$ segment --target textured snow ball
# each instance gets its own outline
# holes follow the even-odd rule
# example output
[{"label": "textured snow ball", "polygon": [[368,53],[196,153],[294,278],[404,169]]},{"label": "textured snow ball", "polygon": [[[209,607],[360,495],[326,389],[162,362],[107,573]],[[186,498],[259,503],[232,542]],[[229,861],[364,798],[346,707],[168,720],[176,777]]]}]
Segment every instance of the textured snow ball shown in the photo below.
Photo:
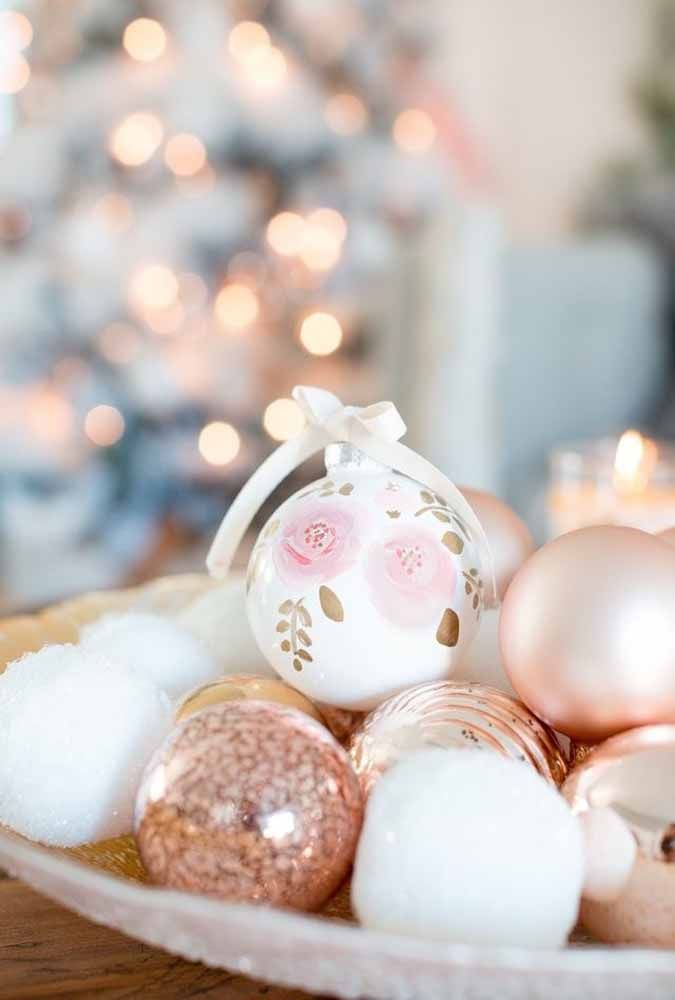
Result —
[{"label": "textured snow ball", "polygon": [[276,674],[261,653],[254,638],[247,616],[245,582],[243,575],[238,574],[229,578],[221,585],[209,590],[190,604],[178,617],[179,624],[188,629],[205,644],[219,663],[222,674],[247,673],[277,678]]},{"label": "textured snow ball", "polygon": [[206,646],[189,631],[174,621],[151,613],[130,612],[123,614],[106,616],[83,629],[81,635],[81,647],[121,664],[147,678],[168,694],[170,698],[177,699],[193,688],[217,678],[222,672],[218,663]]},{"label": "textured snow ball", "polygon": [[371,794],[355,864],[352,893],[356,913],[363,924],[375,929],[439,940],[491,946],[558,947],[564,943],[576,919],[584,871],[583,842],[580,826],[561,796],[527,765],[473,750],[432,750],[412,754],[382,777]]},{"label": "textured snow ball", "polygon": [[131,831],[134,798],[146,761],[170,728],[172,714],[169,699],[148,679],[123,665],[92,654],[79,646],[50,646],[10,664],[0,679],[0,821],[29,838],[57,846],[70,846],[120,835]]}]

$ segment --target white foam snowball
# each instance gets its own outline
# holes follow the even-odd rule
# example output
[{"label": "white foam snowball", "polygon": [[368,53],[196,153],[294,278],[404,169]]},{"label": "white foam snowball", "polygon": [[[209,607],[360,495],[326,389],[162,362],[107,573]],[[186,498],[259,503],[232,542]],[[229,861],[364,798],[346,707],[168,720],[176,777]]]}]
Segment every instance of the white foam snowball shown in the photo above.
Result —
[{"label": "white foam snowball", "polygon": [[352,882],[352,903],[361,922],[369,928],[432,939],[477,945],[552,948],[563,945],[576,920],[584,870],[583,843],[580,825],[561,796],[527,765],[479,751],[430,749],[417,752],[398,763],[378,781],[369,799]]},{"label": "white foam snowball", "polygon": [[467,648],[457,668],[452,675],[452,680],[462,680],[478,682],[491,686],[513,697],[518,697],[511,684],[504,669],[498,639],[500,608],[487,609],[483,612],[477,634]]},{"label": "white foam snowball", "polygon": [[195,687],[216,679],[222,672],[218,662],[205,645],[188,630],[175,621],[156,614],[141,612],[130,612],[122,614],[110,614],[83,628],[81,634],[82,648],[122,664],[149,679],[173,699],[177,699]]},{"label": "white foam snowball", "polygon": [[612,808],[592,808],[579,816],[584,836],[586,861],[586,867],[583,891],[584,898],[597,902],[611,902],[619,897],[629,880],[637,854],[637,844],[628,826]]},{"label": "white foam snowball", "polygon": [[207,591],[189,605],[176,620],[206,644],[212,655],[218,659],[222,674],[253,674],[270,677],[278,677],[261,653],[254,638],[247,616],[245,580],[243,574],[236,574],[229,577],[220,585]]},{"label": "white foam snowball", "polygon": [[121,835],[131,831],[134,799],[146,761],[170,729],[172,714],[169,699],[151,680],[124,666],[77,646],[50,646],[10,664],[0,679],[0,822],[28,837],[50,845],[71,846]]}]

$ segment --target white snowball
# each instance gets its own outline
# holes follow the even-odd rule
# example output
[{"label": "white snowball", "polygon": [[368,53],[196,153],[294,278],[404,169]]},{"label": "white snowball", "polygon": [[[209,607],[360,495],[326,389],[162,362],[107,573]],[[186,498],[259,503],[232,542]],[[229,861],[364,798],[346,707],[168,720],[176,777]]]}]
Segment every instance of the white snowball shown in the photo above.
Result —
[{"label": "white snowball", "polygon": [[482,614],[478,632],[464,654],[458,667],[452,676],[452,680],[463,680],[479,682],[493,687],[513,697],[518,697],[504,671],[498,639],[500,608],[485,610]]},{"label": "white snowball", "polygon": [[78,646],[49,646],[9,665],[0,679],[0,821],[27,837],[52,845],[70,846],[120,835],[131,831],[134,798],[146,761],[170,729],[172,715],[170,701],[149,678]]},{"label": "white snowball", "polygon": [[628,826],[611,808],[593,808],[581,814],[579,818],[582,827],[585,845],[585,859],[586,867],[583,891],[584,898],[599,902],[611,902],[619,897],[629,880],[637,854],[637,843]]},{"label": "white snowball", "polygon": [[494,946],[508,945],[542,948],[562,946],[576,919],[584,869],[583,844],[580,826],[561,796],[528,766],[495,755],[469,750],[431,750],[420,751],[400,762],[379,780],[370,797],[355,863],[352,894],[355,911],[363,924],[375,929],[445,941]]},{"label": "white snowball", "polygon": [[219,586],[207,591],[188,606],[177,619],[180,625],[188,629],[203,642],[218,661],[222,674],[253,674],[276,678],[277,675],[259,650],[248,621],[246,606],[245,580],[243,575],[237,574],[227,579]]},{"label": "white snowball", "polygon": [[81,630],[81,644],[83,648],[122,664],[150,680],[173,699],[177,699],[195,687],[215,679],[221,675],[221,667],[205,645],[188,630],[175,621],[152,613],[130,612],[107,615]]}]

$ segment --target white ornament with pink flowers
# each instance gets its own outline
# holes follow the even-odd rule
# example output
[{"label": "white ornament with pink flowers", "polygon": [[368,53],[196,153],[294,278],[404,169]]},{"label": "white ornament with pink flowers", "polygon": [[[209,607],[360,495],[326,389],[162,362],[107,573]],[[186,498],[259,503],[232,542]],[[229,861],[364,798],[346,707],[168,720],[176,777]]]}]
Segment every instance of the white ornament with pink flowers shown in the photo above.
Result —
[{"label": "white ornament with pink flowers", "polygon": [[337,460],[333,465],[329,452],[327,476],[288,499],[272,516],[258,538],[249,566],[248,615],[260,649],[281,677],[314,700],[348,709],[369,709],[394,693],[413,684],[450,677],[476,632],[483,605],[485,584],[477,540],[465,518],[442,496],[345,446],[334,446]]}]

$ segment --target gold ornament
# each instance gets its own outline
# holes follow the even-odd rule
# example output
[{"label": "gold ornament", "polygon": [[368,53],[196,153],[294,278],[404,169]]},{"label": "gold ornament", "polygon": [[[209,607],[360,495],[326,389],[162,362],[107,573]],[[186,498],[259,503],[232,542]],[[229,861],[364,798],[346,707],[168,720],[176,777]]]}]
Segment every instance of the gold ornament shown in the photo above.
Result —
[{"label": "gold ornament", "polygon": [[176,721],[180,722],[199,711],[212,705],[241,700],[256,700],[270,702],[295,708],[321,723],[326,724],[319,710],[305,697],[294,689],[277,679],[243,674],[226,676],[220,679],[197,688],[186,695],[177,707],[175,715]]}]

